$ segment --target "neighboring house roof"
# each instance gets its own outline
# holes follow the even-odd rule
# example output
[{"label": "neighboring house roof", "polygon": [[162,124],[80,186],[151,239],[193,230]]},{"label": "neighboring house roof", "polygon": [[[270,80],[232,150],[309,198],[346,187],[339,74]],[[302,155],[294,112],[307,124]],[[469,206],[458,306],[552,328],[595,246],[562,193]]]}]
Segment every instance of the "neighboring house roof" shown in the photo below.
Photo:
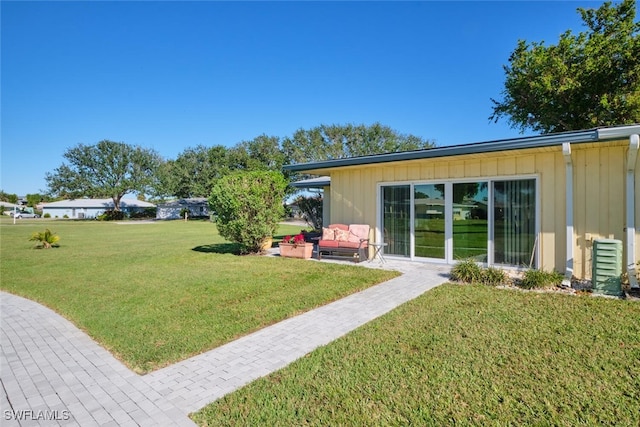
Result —
[{"label": "neighboring house roof", "polygon": [[626,138],[634,134],[640,134],[640,123],[635,125],[601,128],[589,130],[567,132],[520,138],[499,140],[411,151],[390,153],[306,163],[299,164],[285,165],[283,169],[291,171],[306,171],[348,166],[362,165],[421,159],[447,157],[460,155],[473,154],[547,147],[561,145],[565,142],[576,143],[585,143]]},{"label": "neighboring house roof", "polygon": [[168,208],[171,207],[181,207],[186,206],[201,205],[208,206],[208,198],[184,198],[176,200],[158,204],[158,207]]},{"label": "neighboring house roof", "polygon": [[[64,200],[48,203],[42,207],[46,208],[112,208],[114,204],[112,199],[71,199],[67,200]],[[120,208],[140,208],[155,207],[155,205],[151,203],[134,199],[121,199]]]},{"label": "neighboring house roof", "polygon": [[19,208],[20,206],[9,202],[1,201],[0,200],[0,205],[6,207],[4,208],[8,208],[12,209],[15,208]]}]

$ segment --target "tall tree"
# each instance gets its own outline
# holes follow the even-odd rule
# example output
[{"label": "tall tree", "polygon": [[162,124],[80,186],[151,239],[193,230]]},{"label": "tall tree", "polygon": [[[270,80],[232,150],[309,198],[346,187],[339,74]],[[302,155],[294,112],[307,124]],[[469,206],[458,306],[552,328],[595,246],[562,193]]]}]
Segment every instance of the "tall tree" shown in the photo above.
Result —
[{"label": "tall tree", "polygon": [[148,191],[153,182],[154,176],[161,159],[155,151],[119,142],[104,140],[94,145],[81,144],[69,149],[63,154],[68,163],[64,163],[51,173],[47,173],[45,177],[50,194],[66,198],[77,197],[98,197],[111,198],[114,203],[114,210],[120,211],[120,201],[124,195],[131,192],[144,193]]},{"label": "tall tree", "polygon": [[18,202],[18,198],[17,194],[11,194],[7,193],[2,190],[0,190],[0,201],[3,201],[15,204]]},{"label": "tall tree", "polygon": [[239,143],[230,150],[230,164],[233,169],[246,170],[272,170],[279,171],[282,167],[285,161],[284,155],[281,149],[279,137],[269,136],[263,134],[249,141],[244,141]]},{"label": "tall tree", "polygon": [[412,135],[401,134],[387,126],[376,123],[370,126],[362,125],[322,125],[309,130],[301,129],[295,132],[292,138],[285,138],[282,145],[282,149],[288,162],[297,163],[335,159],[350,157],[430,148],[434,147],[434,142]]},{"label": "tall tree", "polygon": [[545,133],[640,122],[640,23],[635,22],[636,0],[624,0],[616,6],[607,1],[598,9],[577,8],[588,30],[575,35],[569,30],[562,34],[557,45],[546,46],[543,41],[528,43],[520,39],[509,59],[509,65],[504,67],[506,78],[502,94],[504,99],[500,101],[492,99],[493,111],[490,120],[497,121],[505,116],[512,127],[522,131],[529,129]]},{"label": "tall tree", "polygon": [[155,195],[162,196],[189,197],[208,197],[216,180],[225,175],[229,172],[227,148],[219,145],[208,147],[200,145],[193,148],[187,148],[174,160],[167,161],[159,168],[155,190]]}]

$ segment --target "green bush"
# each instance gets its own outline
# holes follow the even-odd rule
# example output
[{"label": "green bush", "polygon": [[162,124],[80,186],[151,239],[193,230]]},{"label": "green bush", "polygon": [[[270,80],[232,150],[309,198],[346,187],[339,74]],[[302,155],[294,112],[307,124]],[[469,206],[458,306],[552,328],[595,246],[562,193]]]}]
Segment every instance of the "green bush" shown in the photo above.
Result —
[{"label": "green bush", "polygon": [[472,259],[467,259],[459,262],[452,268],[451,273],[451,280],[467,283],[477,283],[481,281],[482,277],[482,268]]},{"label": "green bush", "polygon": [[490,267],[482,271],[482,283],[486,285],[493,286],[498,286],[506,283],[508,280],[507,274],[502,270],[494,267]]},{"label": "green bush", "polygon": [[266,238],[272,237],[275,232],[278,223],[283,217],[284,212],[283,205],[287,183],[280,172],[268,171],[242,171],[227,175],[218,180],[212,191],[209,201],[211,211],[216,212],[215,221],[220,235],[232,242],[240,244],[242,253],[258,253],[262,251],[262,244]]},{"label": "green bush", "polygon": [[525,271],[523,278],[519,285],[521,287],[527,289],[542,288],[561,285],[563,278],[563,274],[556,272],[547,272],[543,270],[537,270],[533,269]]},{"label": "green bush", "polygon": [[70,217],[66,214],[64,214],[63,217],[63,219],[67,219]]},{"label": "green bush", "polygon": [[43,218],[50,218],[51,216],[51,214],[47,212],[47,214],[46,212],[43,216]]},{"label": "green bush", "polygon": [[156,214],[157,208],[153,207],[149,207],[147,208],[146,208],[141,211],[131,213],[129,216],[130,219],[151,219],[156,217]]},{"label": "green bush", "polygon": [[101,221],[107,221],[122,220],[126,219],[126,214],[122,211],[108,210],[95,218]]}]

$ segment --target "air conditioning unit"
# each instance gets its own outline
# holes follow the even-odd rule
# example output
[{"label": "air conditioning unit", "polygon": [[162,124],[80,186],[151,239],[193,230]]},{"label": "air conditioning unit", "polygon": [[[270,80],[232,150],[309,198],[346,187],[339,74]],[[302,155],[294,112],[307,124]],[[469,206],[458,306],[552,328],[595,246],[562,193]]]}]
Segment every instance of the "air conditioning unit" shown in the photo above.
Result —
[{"label": "air conditioning unit", "polygon": [[623,295],[621,284],[622,264],[622,243],[620,240],[608,239],[598,239],[593,241],[592,276],[593,293],[602,295],[619,296]]}]

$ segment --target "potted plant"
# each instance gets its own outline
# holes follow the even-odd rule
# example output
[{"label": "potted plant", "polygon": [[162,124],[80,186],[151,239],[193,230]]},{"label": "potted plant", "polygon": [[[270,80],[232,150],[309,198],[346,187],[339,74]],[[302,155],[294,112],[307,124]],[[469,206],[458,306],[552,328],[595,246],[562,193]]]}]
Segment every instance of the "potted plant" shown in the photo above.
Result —
[{"label": "potted plant", "polygon": [[286,236],[279,244],[280,252],[280,256],[307,259],[311,258],[312,256],[314,244],[309,242],[305,242],[305,236],[301,233],[294,236]]}]

